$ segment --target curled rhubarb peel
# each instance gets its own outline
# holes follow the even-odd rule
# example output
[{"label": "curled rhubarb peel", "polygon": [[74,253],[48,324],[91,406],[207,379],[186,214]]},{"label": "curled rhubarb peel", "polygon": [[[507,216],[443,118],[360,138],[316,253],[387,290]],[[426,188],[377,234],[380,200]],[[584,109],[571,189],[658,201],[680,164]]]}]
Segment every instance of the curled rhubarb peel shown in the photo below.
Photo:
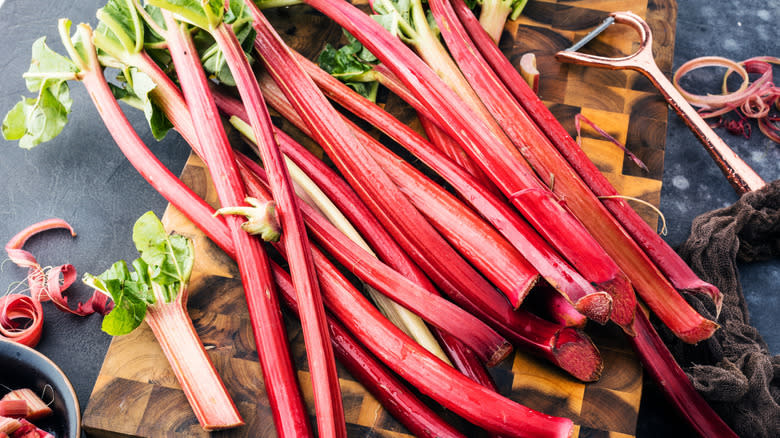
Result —
[{"label": "curled rhubarb peel", "polygon": [[43,309],[39,301],[26,295],[18,294],[9,294],[4,296],[0,297],[0,337],[31,347],[35,347],[41,339],[43,328]]},{"label": "curled rhubarb peel", "polygon": [[42,302],[50,300],[59,310],[81,316],[88,316],[95,312],[105,315],[110,309],[110,305],[102,294],[95,293],[85,302],[79,303],[76,309],[71,309],[68,305],[68,299],[63,294],[75,281],[77,274],[73,265],[67,264],[47,268],[41,267],[33,254],[22,248],[31,237],[45,231],[56,229],[67,229],[74,238],[76,234],[70,223],[58,218],[52,218],[30,225],[12,237],[6,245],[5,249],[11,261],[19,266],[28,268],[27,279],[31,296],[34,300]]},{"label": "curled rhubarb peel", "polygon": [[[761,132],[774,141],[780,143],[780,129],[777,125],[778,118],[769,114],[772,106],[780,105],[780,88],[774,84],[772,64],[780,64],[780,58],[766,56],[750,58],[739,63],[726,58],[709,56],[693,59],[683,64],[674,74],[672,82],[689,103],[700,108],[700,114],[705,118],[720,117],[732,111],[740,115],[740,120],[724,122],[726,129],[734,134],[743,135],[747,138],[750,134],[749,125],[745,124],[745,118],[756,119]],[[681,78],[695,69],[712,66],[728,68],[722,80],[722,94],[699,95],[688,92],[679,83]],[[735,91],[729,91],[727,83],[730,76],[735,73],[743,80]],[[760,76],[751,83],[749,74],[756,74]]]}]

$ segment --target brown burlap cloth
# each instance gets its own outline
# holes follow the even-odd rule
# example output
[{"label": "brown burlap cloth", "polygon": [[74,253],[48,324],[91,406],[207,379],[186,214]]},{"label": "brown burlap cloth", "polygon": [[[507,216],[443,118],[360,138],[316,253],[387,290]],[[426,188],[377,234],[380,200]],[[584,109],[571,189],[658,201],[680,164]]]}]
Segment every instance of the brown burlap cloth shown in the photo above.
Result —
[{"label": "brown burlap cloth", "polygon": [[[705,213],[694,220],[689,238],[677,251],[700,277],[718,287],[724,296],[722,310],[717,320],[721,327],[712,338],[695,346],[687,345],[674,338],[668,330],[658,327],[673,354],[691,379],[695,387],[740,437],[780,438],[780,355],[771,355],[766,344],[755,327],[751,326],[748,309],[740,284],[737,264],[770,259],[780,256],[780,179],[759,190],[745,194],[732,206]],[[686,298],[697,310],[710,319],[716,318],[712,301],[706,297],[686,294]],[[780,293],[780,285],[774,285],[772,293]]]}]

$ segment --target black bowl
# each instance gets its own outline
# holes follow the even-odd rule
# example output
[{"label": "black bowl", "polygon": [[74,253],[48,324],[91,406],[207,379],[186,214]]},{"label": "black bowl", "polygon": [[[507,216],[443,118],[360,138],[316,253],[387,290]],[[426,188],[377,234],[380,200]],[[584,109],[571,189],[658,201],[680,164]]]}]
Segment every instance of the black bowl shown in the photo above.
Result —
[{"label": "black bowl", "polygon": [[[30,388],[38,394],[42,394],[46,385],[50,385],[53,390],[52,416],[34,422],[36,426],[52,434],[57,438],[79,438],[81,434],[80,411],[78,400],[71,384],[59,367],[44,355],[33,349],[7,340],[0,339],[0,394],[6,393],[8,389]],[[47,389],[44,397],[47,402],[52,391]]]}]

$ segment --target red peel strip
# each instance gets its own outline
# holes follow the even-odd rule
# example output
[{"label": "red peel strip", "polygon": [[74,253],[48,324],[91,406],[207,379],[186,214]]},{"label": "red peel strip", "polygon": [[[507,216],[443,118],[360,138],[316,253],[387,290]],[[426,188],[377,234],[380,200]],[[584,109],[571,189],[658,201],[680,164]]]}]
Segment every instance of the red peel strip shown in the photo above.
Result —
[{"label": "red peel strip", "polygon": [[30,253],[22,249],[27,240],[33,236],[41,232],[53,229],[68,229],[75,238],[76,234],[74,230],[66,221],[56,218],[52,218],[32,224],[21,231],[11,238],[5,246],[6,251],[12,261],[21,267],[39,267],[36,258]]},{"label": "red peel strip", "polygon": [[108,302],[108,298],[105,294],[95,291],[91,297],[85,302],[78,304],[76,309],[71,309],[68,305],[68,298],[61,294],[76,280],[77,276],[75,268],[69,264],[65,264],[50,269],[47,276],[46,285],[47,296],[57,308],[62,311],[81,316],[87,316],[96,312],[105,315],[110,311],[113,305]]},{"label": "red peel strip", "polygon": [[[67,229],[75,238],[76,232],[69,223],[62,219],[52,218],[35,223],[25,228],[10,239],[5,245],[5,249],[10,259],[19,266],[29,268],[27,278],[30,291],[30,297],[19,295],[28,299],[40,308],[40,302],[51,300],[58,309],[81,316],[86,316],[96,312],[105,315],[112,307],[104,294],[97,291],[84,303],[79,303],[75,310],[68,307],[67,300],[63,293],[76,279],[77,274],[75,269],[70,263],[50,268],[47,272],[42,268],[33,254],[22,248],[30,238],[44,231],[55,229]],[[32,319],[34,323],[42,324],[42,310],[28,311],[24,317]],[[7,311],[4,305],[0,315],[0,324],[4,330],[12,326],[6,315]],[[13,302],[20,302],[22,298],[15,298]],[[32,316],[37,311],[39,319]]]},{"label": "red peel strip", "polygon": [[643,162],[643,161],[630,151],[621,143],[611,135],[587,118],[581,113],[575,114],[575,126],[577,133],[577,140],[581,147],[581,122],[584,122],[609,141],[616,145],[636,164],[645,171],[649,173],[649,169]]},{"label": "red peel strip", "polygon": [[[31,347],[35,347],[40,340],[42,334],[43,312],[40,302],[28,296],[19,294],[10,294],[0,298],[0,338],[6,339]],[[30,321],[23,326],[19,326],[25,321]]]},{"label": "red peel strip", "polygon": [[[735,62],[721,57],[703,57],[690,60],[681,66],[673,76],[673,82],[675,86],[691,104],[701,108],[700,114],[705,118],[717,117],[733,111],[737,112],[741,111],[740,118],[746,117],[756,119],[761,132],[775,142],[780,143],[779,129],[774,125],[775,117],[769,114],[773,105],[780,109],[780,88],[773,83],[773,73],[771,64],[780,64],[780,58],[765,56],[748,59],[740,62]],[[679,84],[680,77],[695,69],[708,66],[720,66],[729,68],[725,74],[722,83],[723,94],[719,95],[709,94],[705,96],[692,94],[684,90]],[[750,138],[750,129],[744,120],[727,122],[723,124],[730,133]],[[727,79],[735,72],[742,76],[743,82],[735,92],[728,92]],[[761,76],[751,83],[748,75],[752,73]]]}]

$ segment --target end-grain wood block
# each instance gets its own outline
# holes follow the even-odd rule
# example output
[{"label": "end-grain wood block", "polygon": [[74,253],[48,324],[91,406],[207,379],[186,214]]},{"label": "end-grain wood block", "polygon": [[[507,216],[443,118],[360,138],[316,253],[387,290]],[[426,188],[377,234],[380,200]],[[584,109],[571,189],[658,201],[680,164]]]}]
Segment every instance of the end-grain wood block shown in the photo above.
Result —
[{"label": "end-grain wood block", "polygon": [[[163,218],[167,228],[195,239],[196,256],[189,307],[195,326],[248,426],[210,434],[202,432],[148,327],[144,325],[132,334],[112,340],[82,421],[90,436],[123,437],[196,437],[200,436],[241,437],[271,437],[275,435],[236,265],[173,207],[168,207]],[[583,148],[621,194],[638,197],[657,205],[660,194],[667,109],[661,99],[641,77],[629,72],[607,72],[556,63],[552,56],[589,31],[611,11],[630,10],[645,18],[654,30],[656,58],[661,69],[667,72],[671,69],[676,11],[674,0],[531,0],[521,18],[506,25],[499,47],[516,63],[522,54],[531,51],[537,55],[541,76],[540,96],[570,133],[574,136],[573,116],[581,111],[621,141],[647,164],[651,172],[643,173],[618,149],[588,130],[583,132]],[[567,415],[576,422],[576,436],[633,437],[643,382],[641,367],[620,331],[613,327],[588,326],[587,330],[601,351],[606,366],[599,382],[581,383],[543,361],[520,352],[490,370],[501,393],[515,400],[552,415]],[[349,436],[407,437],[407,431],[380,406],[343,368],[339,367]],[[288,43],[312,59],[327,42],[336,43],[342,36],[340,29],[317,12],[303,5],[268,12],[269,18]],[[614,26],[588,49],[608,56],[633,50],[635,38],[631,30]],[[302,336],[298,322],[287,315],[286,320],[293,356],[306,399],[313,414]],[[206,170],[197,158],[191,157],[182,174],[183,181],[212,204],[217,201]],[[399,118],[417,127],[413,112],[391,96],[385,96],[381,103]],[[450,413],[438,408],[444,416],[473,436],[477,433]],[[636,207],[649,224],[657,223],[653,211]],[[317,146],[295,133],[307,146]]]}]

